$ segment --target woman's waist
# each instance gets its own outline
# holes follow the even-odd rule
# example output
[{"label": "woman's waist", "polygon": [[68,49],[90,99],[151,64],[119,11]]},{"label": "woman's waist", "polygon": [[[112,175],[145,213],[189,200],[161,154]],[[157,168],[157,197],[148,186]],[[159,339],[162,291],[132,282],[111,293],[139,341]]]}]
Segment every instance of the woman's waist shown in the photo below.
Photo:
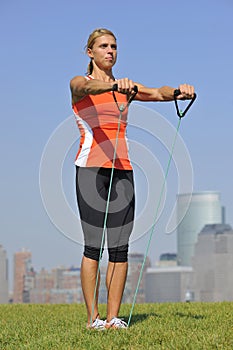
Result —
[{"label": "woman's waist", "polygon": [[112,139],[119,138],[124,138],[126,135],[126,128],[124,125],[120,125],[118,128],[118,125],[106,125],[106,127],[98,127],[92,128],[93,137],[94,139],[97,138],[104,136],[106,138]]}]

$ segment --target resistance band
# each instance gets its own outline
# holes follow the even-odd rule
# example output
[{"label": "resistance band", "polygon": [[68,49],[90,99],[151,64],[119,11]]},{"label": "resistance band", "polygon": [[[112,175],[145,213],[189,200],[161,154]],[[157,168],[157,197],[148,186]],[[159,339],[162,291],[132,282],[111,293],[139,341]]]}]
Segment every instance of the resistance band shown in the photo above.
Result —
[{"label": "resistance band", "polygon": [[122,104],[119,106],[118,102],[116,98],[115,93],[118,89],[118,85],[114,83],[112,90],[114,99],[116,103],[116,105],[120,113],[118,120],[118,125],[116,134],[116,138],[113,157],[111,170],[110,181],[108,191],[104,221],[101,243],[100,252],[97,271],[95,287],[92,305],[92,311],[91,315],[90,324],[92,324],[92,320],[94,312],[94,306],[96,298],[97,291],[99,279],[100,267],[100,262],[102,257],[102,253],[104,245],[105,239],[105,235],[107,222],[108,214],[112,185],[114,170],[115,163],[116,159],[118,143],[120,127],[122,118],[122,114],[133,100],[137,94],[138,90],[137,86],[134,86],[134,91],[129,98],[126,105]]},{"label": "resistance band", "polygon": [[162,187],[159,198],[155,213],[155,215],[151,230],[150,232],[149,239],[141,268],[135,292],[128,322],[128,327],[129,327],[131,320],[133,312],[134,307],[136,302],[136,299],[141,281],[145,265],[146,259],[148,255],[149,249],[154,231],[162,198],[164,191],[165,186],[172,158],[177,137],[181,122],[181,118],[184,117],[188,110],[191,106],[196,98],[196,94],[194,94],[194,96],[184,111],[179,110],[178,105],[177,98],[181,93],[179,89],[174,90],[174,98],[177,114],[179,118],[178,124],[176,130],[176,131],[169,158]]}]

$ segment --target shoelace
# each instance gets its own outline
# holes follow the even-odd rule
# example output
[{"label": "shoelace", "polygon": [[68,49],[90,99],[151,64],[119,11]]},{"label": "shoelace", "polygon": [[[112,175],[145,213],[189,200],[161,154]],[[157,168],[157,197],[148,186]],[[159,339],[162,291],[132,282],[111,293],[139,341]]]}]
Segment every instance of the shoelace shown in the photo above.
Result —
[{"label": "shoelace", "polygon": [[91,325],[87,325],[87,329],[105,329],[106,321],[104,321],[98,318],[96,318]]},{"label": "shoelace", "polygon": [[122,320],[123,319],[117,318],[116,317],[114,318],[110,321],[110,325],[113,326],[119,326],[119,328],[127,328],[127,323]]},{"label": "shoelace", "polygon": [[105,321],[104,321],[100,319],[97,319],[93,322],[92,327],[99,326],[104,326],[105,325]]}]

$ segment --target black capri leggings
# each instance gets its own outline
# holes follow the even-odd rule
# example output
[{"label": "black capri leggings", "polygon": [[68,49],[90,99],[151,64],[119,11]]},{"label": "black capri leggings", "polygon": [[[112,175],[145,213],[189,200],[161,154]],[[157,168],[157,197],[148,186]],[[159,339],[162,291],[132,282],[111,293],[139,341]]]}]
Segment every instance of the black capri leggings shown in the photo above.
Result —
[{"label": "black capri leggings", "polygon": [[[108,194],[112,168],[80,167],[76,167],[76,189],[77,199],[81,222],[84,235],[84,255],[89,258],[99,261],[101,246],[104,247],[102,240]],[[133,172],[132,170],[122,170],[114,169],[112,183],[110,198],[106,223],[106,233],[109,256],[109,261],[120,262],[128,261],[127,260],[129,238],[133,228],[134,215],[135,211],[135,198]]]}]

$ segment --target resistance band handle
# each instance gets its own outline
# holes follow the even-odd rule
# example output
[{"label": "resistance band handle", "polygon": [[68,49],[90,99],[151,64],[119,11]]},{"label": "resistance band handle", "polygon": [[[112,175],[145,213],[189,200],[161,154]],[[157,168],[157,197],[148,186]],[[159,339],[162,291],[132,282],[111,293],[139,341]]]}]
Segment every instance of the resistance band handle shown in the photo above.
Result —
[{"label": "resistance band handle", "polygon": [[174,92],[174,96],[175,98],[179,96],[181,93],[179,89],[175,89]]},{"label": "resistance band handle", "polygon": [[135,85],[133,89],[134,90],[133,94],[131,94],[128,101],[126,106],[124,108],[124,106],[119,108],[117,100],[115,95],[115,91],[118,91],[118,84],[115,84],[112,86],[113,96],[119,110],[122,112],[126,109],[133,100],[138,92],[138,87]]},{"label": "resistance band handle", "polygon": [[[112,91],[118,91],[118,85],[116,82],[112,87]],[[133,88],[134,92],[137,93],[138,93],[138,87],[135,85]]]},{"label": "resistance band handle", "polygon": [[190,102],[186,108],[183,112],[179,110],[177,99],[177,98],[181,93],[182,92],[178,89],[175,89],[174,92],[174,98],[177,114],[179,118],[180,118],[184,117],[187,112],[195,100],[197,96],[195,92],[194,95]]}]

